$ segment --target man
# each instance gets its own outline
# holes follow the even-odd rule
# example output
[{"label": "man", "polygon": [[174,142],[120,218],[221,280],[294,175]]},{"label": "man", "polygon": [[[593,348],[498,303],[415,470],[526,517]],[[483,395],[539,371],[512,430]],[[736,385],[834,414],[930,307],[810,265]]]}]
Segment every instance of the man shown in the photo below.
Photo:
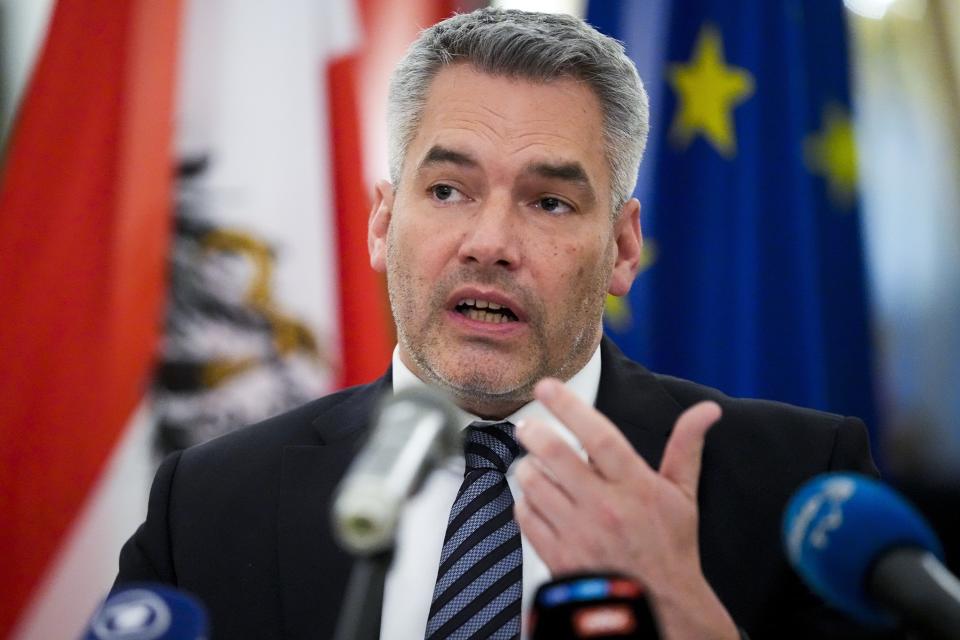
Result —
[{"label": "man", "polygon": [[210,607],[216,637],[327,637],[335,623],[351,560],[332,543],[329,511],[332,491],[365,436],[372,406],[389,390],[426,383],[454,397],[468,436],[466,480],[463,459],[433,474],[406,511],[384,603],[383,638],[518,636],[521,607],[550,575],[587,570],[620,571],[645,584],[663,638],[737,638],[739,628],[757,637],[823,637],[834,623],[791,574],[779,547],[779,518],[787,498],[803,480],[829,469],[849,468],[874,473],[861,422],[766,402],[736,400],[689,382],[651,374],[625,358],[602,335],[601,315],[606,294],[626,295],[637,272],[641,247],[638,202],[631,196],[648,129],[646,98],[634,68],[618,44],[573,18],[486,9],[446,20],[422,33],[394,74],[390,97],[391,181],[378,183],[368,232],[372,268],[386,272],[399,341],[390,373],[374,383],[328,396],[275,419],[168,458],[157,474],[146,522],[122,550],[119,581],[164,580],[196,593]]}]

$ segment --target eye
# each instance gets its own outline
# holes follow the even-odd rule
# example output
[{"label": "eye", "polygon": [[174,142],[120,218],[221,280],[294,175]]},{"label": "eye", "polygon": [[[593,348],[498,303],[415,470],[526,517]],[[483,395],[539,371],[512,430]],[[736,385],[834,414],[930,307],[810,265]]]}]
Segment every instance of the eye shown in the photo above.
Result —
[{"label": "eye", "polygon": [[542,197],[535,201],[535,206],[551,214],[559,214],[570,213],[574,211],[573,207],[564,201],[556,197],[546,196],[547,197]]},{"label": "eye", "polygon": [[442,202],[459,202],[463,201],[467,198],[456,188],[446,184],[438,184],[430,187],[428,190],[431,196],[436,200]]}]

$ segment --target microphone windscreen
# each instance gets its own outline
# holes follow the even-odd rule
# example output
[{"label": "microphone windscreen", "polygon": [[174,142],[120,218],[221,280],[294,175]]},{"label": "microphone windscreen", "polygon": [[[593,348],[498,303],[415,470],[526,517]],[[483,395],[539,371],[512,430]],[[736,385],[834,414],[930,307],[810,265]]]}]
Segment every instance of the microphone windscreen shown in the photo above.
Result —
[{"label": "microphone windscreen", "polygon": [[463,448],[463,432],[460,428],[458,415],[452,402],[437,391],[427,388],[404,389],[385,398],[378,410],[368,439],[351,464],[336,490],[332,513],[335,536],[341,546],[355,555],[368,556],[384,552],[392,548],[405,501],[418,491],[426,475],[446,457],[462,454]]},{"label": "microphone windscreen", "polygon": [[867,583],[874,564],[888,550],[907,547],[924,549],[942,559],[941,547],[934,533],[915,509],[889,487],[868,477],[851,473],[830,473],[817,476],[800,487],[788,503],[783,520],[783,542],[790,563],[811,589],[829,603],[864,624],[879,626],[893,624],[894,619],[880,608],[868,594]]},{"label": "microphone windscreen", "polygon": [[93,616],[82,640],[206,640],[208,636],[207,612],[197,599],[187,593],[165,585],[144,583],[127,585],[112,592]]}]

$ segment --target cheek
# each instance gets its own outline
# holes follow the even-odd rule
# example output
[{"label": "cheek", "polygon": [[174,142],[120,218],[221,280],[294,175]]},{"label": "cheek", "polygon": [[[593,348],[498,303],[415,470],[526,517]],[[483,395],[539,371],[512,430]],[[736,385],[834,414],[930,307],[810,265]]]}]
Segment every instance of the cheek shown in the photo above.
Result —
[{"label": "cheek", "polygon": [[602,270],[603,253],[592,247],[572,242],[551,244],[540,250],[545,258],[539,265],[537,277],[543,299],[546,303],[578,306],[596,286],[598,275]]},{"label": "cheek", "polygon": [[597,238],[595,243],[586,245],[579,243],[569,243],[555,248],[553,252],[554,256],[561,256],[559,263],[556,267],[557,272],[579,280],[587,278],[595,280],[598,273],[603,273],[608,269],[606,264],[611,263],[609,247],[601,238]]},{"label": "cheek", "polygon": [[451,255],[455,255],[455,243],[452,239],[452,235],[418,222],[412,222],[391,228],[389,251],[393,254],[393,263],[416,280],[434,284],[450,260]]}]

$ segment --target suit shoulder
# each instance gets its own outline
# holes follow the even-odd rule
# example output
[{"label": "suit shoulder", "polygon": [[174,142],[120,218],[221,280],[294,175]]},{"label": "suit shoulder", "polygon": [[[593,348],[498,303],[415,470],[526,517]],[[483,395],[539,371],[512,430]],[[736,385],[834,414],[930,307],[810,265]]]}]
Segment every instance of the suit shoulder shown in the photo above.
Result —
[{"label": "suit shoulder", "polygon": [[712,429],[708,439],[723,447],[728,446],[742,457],[748,459],[766,456],[778,457],[785,466],[798,465],[804,459],[820,471],[833,470],[852,470],[874,476],[878,475],[870,450],[866,427],[859,418],[767,400],[731,397],[716,389],[674,377],[655,374],[662,387],[684,409],[700,401],[709,400],[717,402],[723,410],[723,415],[716,429]]},{"label": "suit shoulder", "polygon": [[792,405],[787,403],[761,399],[732,397],[717,389],[683,379],[661,374],[654,374],[657,380],[667,392],[684,409],[698,402],[710,400],[718,403],[724,409],[724,418],[760,425],[764,424],[787,425],[805,429],[832,430],[842,423],[853,419],[834,413]]},{"label": "suit shoulder", "polygon": [[337,420],[324,420],[324,416],[339,415],[351,417],[353,423],[364,422],[369,411],[378,398],[383,379],[374,382],[349,388],[329,394],[288,411],[190,448],[184,451],[181,464],[202,461],[207,464],[211,461],[237,458],[263,461],[279,455],[286,446],[307,446],[323,444],[326,433],[335,430]]},{"label": "suit shoulder", "polygon": [[[779,477],[781,485],[792,491],[803,481],[819,473],[842,470],[859,472],[875,477],[879,475],[871,455],[866,426],[857,418],[768,400],[732,397],[714,388],[669,376],[655,374],[662,388],[684,409],[706,399],[717,402],[722,408],[722,419],[708,432],[704,463],[727,468],[727,481],[737,476],[745,487],[759,477],[766,478],[765,487],[770,489],[770,479]],[[751,470],[747,477],[741,477],[740,467]]]},{"label": "suit shoulder", "polygon": [[674,377],[656,375],[662,386],[684,409],[702,400],[713,400],[721,406],[723,413],[721,420],[708,437],[708,442],[737,451],[739,456],[748,459],[762,456],[777,459],[787,466],[800,465],[802,460],[820,471],[845,469],[878,475],[871,455],[866,427],[861,419],[769,400],[731,397],[716,389]]}]

